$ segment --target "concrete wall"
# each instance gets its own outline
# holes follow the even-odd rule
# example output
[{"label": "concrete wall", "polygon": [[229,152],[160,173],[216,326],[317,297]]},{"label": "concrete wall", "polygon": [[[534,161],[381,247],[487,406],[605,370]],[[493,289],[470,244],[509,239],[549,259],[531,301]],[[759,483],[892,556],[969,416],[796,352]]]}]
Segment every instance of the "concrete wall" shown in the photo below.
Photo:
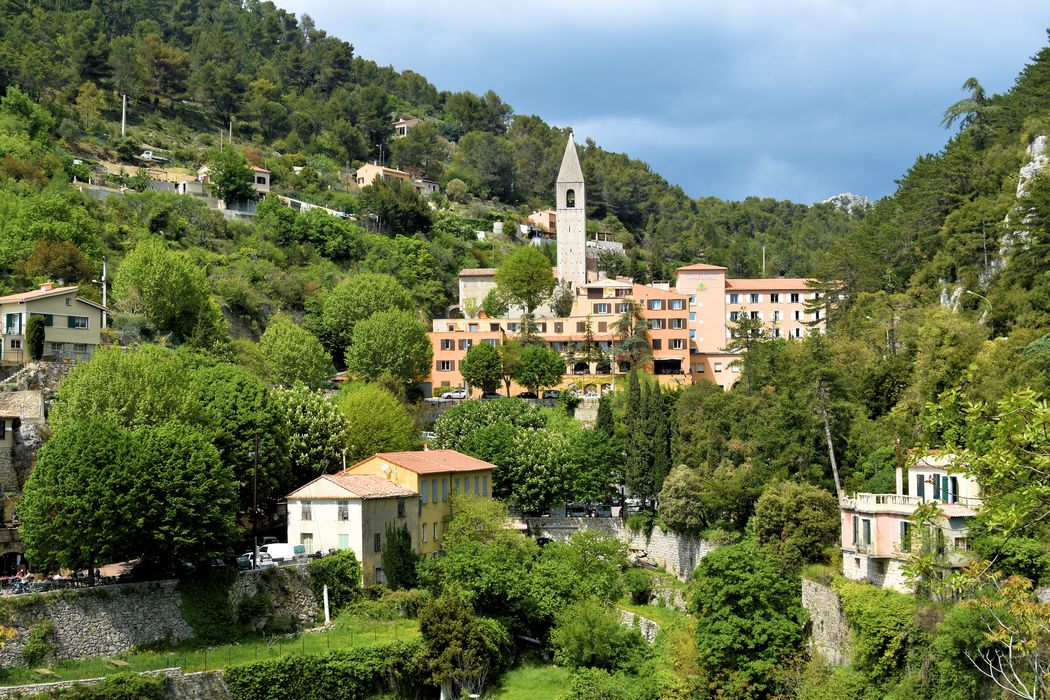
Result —
[{"label": "concrete wall", "polygon": [[[50,640],[55,646],[54,657],[58,659],[79,659],[111,656],[125,653],[137,646],[160,642],[174,643],[193,637],[193,630],[181,615],[181,595],[174,580],[167,580],[20,596],[5,599],[3,608],[9,619],[6,623],[17,630],[17,636],[6,643],[0,651],[0,667],[18,666],[24,662],[22,653],[30,631],[48,620],[55,626]],[[282,567],[273,573],[262,571],[240,572],[230,588],[230,600],[234,610],[242,598],[264,590],[270,597],[273,607],[253,625],[259,629],[275,616],[284,615],[292,616],[300,626],[313,623],[317,616],[317,605],[311,590],[305,567]]]},{"label": "concrete wall", "polygon": [[581,530],[597,530],[624,542],[633,553],[643,554],[649,562],[665,568],[680,578],[688,581],[699,561],[716,547],[707,541],[665,532],[657,525],[648,537],[644,532],[632,533],[620,518],[526,518],[530,534],[536,537],[548,537],[555,540],[568,540],[574,532]]},{"label": "concrete wall", "polygon": [[830,588],[806,579],[802,579],[802,603],[810,618],[811,630],[809,645],[812,652],[820,656],[830,663],[838,665],[850,664],[849,642],[850,638],[847,620],[838,595]]}]

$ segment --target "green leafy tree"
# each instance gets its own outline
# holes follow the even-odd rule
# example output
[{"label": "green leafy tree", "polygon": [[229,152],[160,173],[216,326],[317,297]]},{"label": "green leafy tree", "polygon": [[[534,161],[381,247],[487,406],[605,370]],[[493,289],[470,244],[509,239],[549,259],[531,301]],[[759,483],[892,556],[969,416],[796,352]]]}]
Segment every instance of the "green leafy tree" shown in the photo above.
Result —
[{"label": "green leafy tree", "polygon": [[509,311],[509,304],[504,293],[497,287],[490,290],[482,300],[481,309],[489,318],[501,318],[506,316]]},{"label": "green leafy tree", "polygon": [[[549,306],[553,314],[558,317],[567,317],[571,314],[573,305],[575,298],[575,292],[569,283],[565,282],[561,282],[557,286],[553,293]],[[590,327],[590,323],[588,319],[588,328]]]},{"label": "green leafy tree", "polygon": [[257,198],[258,194],[252,185],[253,181],[252,173],[243,154],[230,146],[212,153],[208,160],[208,180],[215,194],[229,204],[236,202],[251,201]]},{"label": "green leafy tree", "polygon": [[299,385],[288,389],[275,389],[272,393],[274,405],[288,433],[288,456],[293,472],[293,484],[299,485],[307,482],[319,473],[332,473],[340,469],[345,450],[349,444],[349,420],[342,410],[320,392]]},{"label": "green leafy tree", "polygon": [[565,367],[562,357],[557,351],[540,345],[531,345],[524,348],[513,374],[514,380],[538,396],[542,388],[555,386],[560,383],[564,375]]},{"label": "green leafy tree", "polygon": [[836,540],[841,526],[839,506],[833,495],[820,487],[792,482],[782,482],[769,484],[755,505],[755,534],[757,543],[778,557],[786,568],[796,570],[806,563],[824,560],[826,547]]},{"label": "green leafy tree", "polygon": [[358,323],[380,312],[394,310],[410,310],[415,308],[412,294],[391,275],[377,273],[363,273],[353,275],[342,281],[324,298],[320,314],[320,336],[327,349],[339,359],[352,341],[355,328]]},{"label": "green leafy tree", "polygon": [[622,447],[619,440],[596,428],[592,430],[585,429],[572,432],[567,439],[566,450],[567,466],[572,484],[571,489],[573,500],[603,502],[608,500],[612,492],[612,485],[619,482],[622,475],[621,463],[622,459]]},{"label": "green leafy tree", "polygon": [[362,220],[369,229],[380,233],[412,235],[429,232],[432,222],[429,207],[412,183],[396,178],[376,178],[372,183],[362,189],[357,210]]},{"label": "green leafy tree", "polygon": [[499,350],[494,346],[484,343],[470,347],[460,367],[460,371],[464,379],[470,386],[479,388],[485,393],[495,393],[503,377],[503,368]]},{"label": "green leafy tree", "polygon": [[21,270],[28,275],[41,277],[51,280],[61,280],[66,283],[75,283],[89,281],[94,274],[94,266],[74,242],[47,238],[38,238],[25,262],[21,264]]},{"label": "green leafy tree", "polygon": [[204,270],[182,254],[167,250],[161,241],[150,238],[142,241],[127,255],[117,271],[113,289],[118,308],[133,314],[141,314],[162,333],[172,333],[178,340],[208,349],[229,339],[217,306],[211,299]]},{"label": "green leafy tree", "polygon": [[536,429],[544,427],[545,419],[542,413],[532,404],[517,398],[502,398],[489,401],[474,401],[464,402],[446,411],[435,421],[434,428],[438,443],[442,448],[458,449],[471,434],[482,428],[493,425],[500,425]]},{"label": "green leafy tree", "polygon": [[418,444],[418,434],[414,422],[402,403],[388,391],[375,384],[352,384],[341,389],[334,399],[335,404],[346,418],[347,426],[345,432],[346,459],[350,462],[355,462],[381,452],[401,451],[414,449]]},{"label": "green leafy tree", "polygon": [[408,311],[394,310],[378,313],[356,324],[351,345],[347,350],[346,357],[348,370],[360,378],[373,381],[384,375],[389,375],[407,387],[414,386],[429,374],[433,351],[426,327],[416,314]]},{"label": "green leafy tree", "polygon": [[509,398],[511,391],[511,385],[513,380],[513,376],[516,372],[521,360],[521,356],[525,346],[522,340],[515,339],[513,340],[505,340],[499,350],[502,363],[505,393]]},{"label": "green leafy tree", "polygon": [[500,264],[495,274],[495,281],[500,292],[513,303],[522,306],[529,315],[542,303],[549,298],[555,287],[556,282],[552,272],[549,259],[535,247],[526,246],[517,249]]},{"label": "green leafy tree", "polygon": [[415,588],[417,584],[416,568],[418,561],[418,557],[413,548],[411,535],[405,525],[397,526],[393,523],[387,523],[382,553],[382,567],[387,586],[393,589],[408,589]]},{"label": "green leafy tree", "polygon": [[752,697],[771,693],[775,670],[785,658],[797,652],[802,642],[802,624],[805,618],[797,584],[783,574],[775,558],[745,543],[719,548],[703,558],[694,574],[692,609],[697,618],[697,646],[702,666],[723,691]]},{"label": "green leafy tree", "polygon": [[271,379],[277,385],[289,387],[299,382],[312,389],[319,389],[327,385],[334,372],[331,358],[318,339],[308,330],[300,326],[289,317],[281,315],[273,318],[259,341],[259,349],[269,360]]},{"label": "green leafy tree", "polygon": [[695,535],[702,531],[707,524],[707,517],[702,496],[705,489],[704,480],[696,470],[684,465],[679,465],[673,469],[665,480],[659,496],[659,514],[662,521],[672,530],[676,532]]},{"label": "green leafy tree", "polygon": [[416,173],[425,178],[436,180],[441,177],[443,169],[442,165],[448,157],[449,145],[431,121],[424,121],[409,130],[405,137],[394,140],[391,145],[391,153],[394,163],[399,167]]},{"label": "green leafy tree", "polygon": [[26,329],[26,345],[29,356],[32,360],[38,361],[42,358],[44,353],[45,333],[45,320],[42,315],[34,314],[30,316]]},{"label": "green leafy tree", "polygon": [[330,604],[337,611],[343,609],[360,597],[362,578],[361,567],[352,549],[344,549],[310,562],[308,569],[311,586],[319,605],[322,601],[323,589],[327,585]]},{"label": "green leafy tree", "polygon": [[618,614],[606,605],[596,600],[585,600],[569,606],[558,614],[551,638],[557,663],[574,668],[599,668],[609,670],[637,668],[646,653],[646,645],[637,629],[622,625]]},{"label": "green leafy tree", "polygon": [[467,195],[469,190],[467,185],[462,179],[454,178],[446,184],[445,193],[449,200],[453,202],[461,203],[466,201]]},{"label": "green leafy tree", "polygon": [[743,364],[742,371],[744,375],[746,392],[750,394],[752,390],[752,376],[751,367],[752,351],[758,343],[762,342],[764,328],[762,320],[756,317],[752,318],[750,313],[745,307],[740,311],[736,320],[732,320],[726,325],[730,335],[730,339],[722,349],[726,352],[741,354],[741,359],[736,361]]}]

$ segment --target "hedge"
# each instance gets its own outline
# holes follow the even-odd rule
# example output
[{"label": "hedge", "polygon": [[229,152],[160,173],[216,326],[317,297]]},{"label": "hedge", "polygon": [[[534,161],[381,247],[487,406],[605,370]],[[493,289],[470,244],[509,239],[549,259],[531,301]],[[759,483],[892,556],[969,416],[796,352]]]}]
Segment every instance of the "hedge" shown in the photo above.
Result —
[{"label": "hedge", "polygon": [[394,642],[312,656],[293,655],[234,666],[226,669],[224,678],[233,700],[353,700],[369,697],[379,693],[393,692],[400,696],[421,694],[429,688],[429,674],[425,658],[425,647],[422,640]]}]

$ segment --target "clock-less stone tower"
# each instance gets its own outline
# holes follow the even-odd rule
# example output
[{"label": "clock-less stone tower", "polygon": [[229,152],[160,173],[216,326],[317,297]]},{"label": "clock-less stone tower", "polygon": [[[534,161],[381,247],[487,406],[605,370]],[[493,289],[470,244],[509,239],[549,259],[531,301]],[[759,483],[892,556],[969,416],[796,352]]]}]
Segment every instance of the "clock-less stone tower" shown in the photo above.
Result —
[{"label": "clock-less stone tower", "polygon": [[586,227],[584,179],[573,137],[570,133],[557,179],[556,191],[557,203],[556,237],[557,253],[557,276],[560,282],[569,282],[575,290],[586,284]]}]

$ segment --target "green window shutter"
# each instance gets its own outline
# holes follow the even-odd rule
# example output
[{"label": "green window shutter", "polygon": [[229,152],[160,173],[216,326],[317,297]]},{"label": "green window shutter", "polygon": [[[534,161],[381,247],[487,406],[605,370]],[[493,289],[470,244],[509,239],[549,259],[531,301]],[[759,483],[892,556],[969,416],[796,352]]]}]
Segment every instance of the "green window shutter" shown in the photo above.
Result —
[{"label": "green window shutter", "polygon": [[71,329],[76,327],[75,317],[71,316],[67,316],[67,328]]}]

